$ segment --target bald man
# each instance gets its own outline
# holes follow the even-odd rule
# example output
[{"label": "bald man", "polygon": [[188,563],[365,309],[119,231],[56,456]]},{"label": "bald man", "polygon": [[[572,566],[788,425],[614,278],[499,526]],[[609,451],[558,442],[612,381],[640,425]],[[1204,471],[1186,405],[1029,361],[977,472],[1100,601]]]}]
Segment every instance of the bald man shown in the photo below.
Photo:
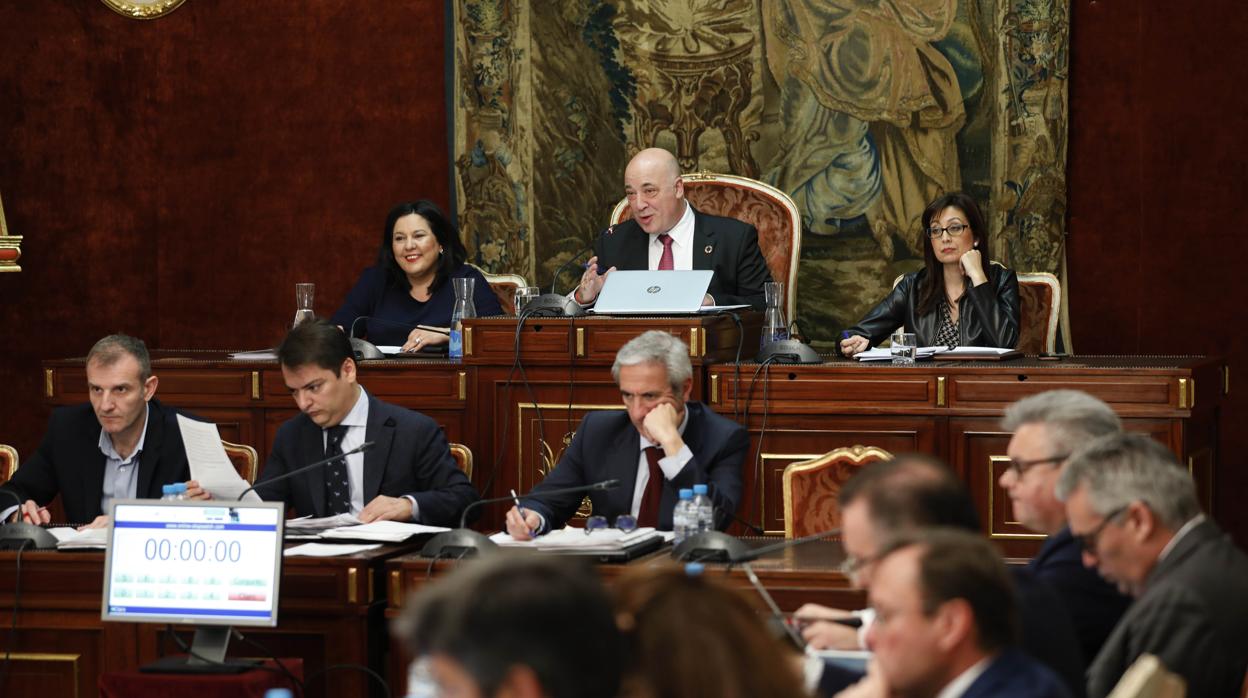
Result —
[{"label": "bald man", "polygon": [[760,251],[756,227],[740,221],[697,212],[686,200],[679,165],[671,153],[658,147],[641,150],[629,163],[625,172],[625,192],[633,217],[597,240],[593,255],[575,293],[575,299],[583,305],[593,304],[606,278],[597,269],[650,270],[714,270],[704,305],[734,305],[745,304],[760,310],[765,308],[764,284],[773,279]]}]

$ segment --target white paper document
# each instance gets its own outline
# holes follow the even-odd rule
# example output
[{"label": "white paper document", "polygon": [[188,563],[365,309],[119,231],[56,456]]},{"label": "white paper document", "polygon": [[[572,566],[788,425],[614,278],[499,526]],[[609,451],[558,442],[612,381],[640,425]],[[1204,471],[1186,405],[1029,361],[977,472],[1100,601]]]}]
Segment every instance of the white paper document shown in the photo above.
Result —
[{"label": "white paper document", "polygon": [[[251,486],[237,472],[225,452],[216,425],[208,422],[199,422],[178,414],[178,420],[189,465],[191,479],[196,481],[216,499],[234,501]],[[261,501],[260,497],[253,491],[246,494],[245,501]]]},{"label": "white paper document", "polygon": [[394,521],[376,521],[371,523],[352,526],[346,526],[325,531],[320,534],[322,539],[340,539],[365,540],[383,542],[402,542],[415,535],[426,533],[438,533],[451,530],[446,527],[430,526],[414,523]]},{"label": "white paper document", "polygon": [[57,549],[104,549],[107,545],[108,528],[92,528],[79,531],[71,527],[58,527],[47,530],[58,540]]},{"label": "white paper document", "polygon": [[600,529],[588,533],[582,528],[566,527],[551,532],[530,541],[516,541],[506,531],[493,534],[490,539],[501,547],[524,548],[532,548],[540,551],[559,552],[612,552],[621,550],[654,536],[663,536],[651,527],[639,528],[626,533],[617,529]]},{"label": "white paper document", "polygon": [[346,526],[362,525],[362,523],[354,514],[344,513],[325,517],[314,518],[310,516],[288,519],[285,523],[285,530],[289,532],[293,531],[304,532],[318,532]]},{"label": "white paper document", "polygon": [[229,354],[229,358],[233,360],[262,361],[270,361],[277,360],[277,355],[275,350],[271,349],[237,352]]},{"label": "white paper document", "polygon": [[1017,351],[1015,349],[995,347],[963,346],[951,348],[940,348],[936,353],[936,359],[945,356],[957,356],[961,355],[984,356],[1000,356]]},{"label": "white paper document", "polygon": [[[859,361],[891,361],[892,357],[891,347],[875,347],[856,354],[853,358]],[[930,358],[940,351],[945,350],[945,347],[938,346],[916,347],[916,360]]]},{"label": "white paper document", "polygon": [[284,551],[284,555],[289,557],[298,556],[323,557],[330,557],[354,554],[381,547],[381,543],[363,544],[330,544],[310,542],[288,548]]}]

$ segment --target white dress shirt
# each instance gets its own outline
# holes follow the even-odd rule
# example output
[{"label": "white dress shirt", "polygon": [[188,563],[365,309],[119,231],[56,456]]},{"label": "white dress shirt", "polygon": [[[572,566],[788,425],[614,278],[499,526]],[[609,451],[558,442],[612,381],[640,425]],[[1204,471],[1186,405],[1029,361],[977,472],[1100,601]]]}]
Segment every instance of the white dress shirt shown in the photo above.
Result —
[{"label": "white dress shirt", "polygon": [[[150,406],[145,405],[145,411],[140,439],[129,457],[124,459],[117,452],[108,433],[101,427],[98,446],[105,457],[105,470],[102,488],[101,503],[101,511],[108,513],[113,499],[131,499],[137,496],[137,473],[140,457],[145,443],[146,429],[150,415]],[[88,522],[72,522],[76,523],[90,523]],[[164,485],[173,483],[159,483]]]},{"label": "white dress shirt", "polygon": [[[360,446],[365,441],[368,416],[368,395],[361,385],[356,403],[339,424],[347,428],[340,445],[343,453]],[[346,463],[350,494],[350,513],[358,516],[366,504],[363,500],[364,472],[364,453],[356,453],[346,456]],[[323,449],[327,444],[328,430],[322,429]]]},{"label": "white dress shirt", "polygon": [[[652,446],[662,448],[660,444],[650,441],[644,436],[639,434],[640,450],[638,462],[638,470],[630,512],[634,517],[638,516],[642,499],[649,481],[650,473],[648,460],[646,456],[645,449]],[[686,443],[675,456],[665,456],[659,460],[659,466],[667,481],[675,478],[692,458],[693,454]],[[677,431],[683,436],[687,424],[689,413],[686,407]]]},{"label": "white dress shirt", "polygon": [[[695,216],[691,207],[686,200],[683,215],[673,227],[667,233],[673,240],[673,270],[693,270],[693,244]],[[648,270],[657,270],[664,250],[664,243],[659,239],[660,233],[649,235],[650,241],[648,248]]]},{"label": "white dress shirt", "polygon": [[960,698],[970,687],[986,670],[994,657],[986,657],[970,667],[948,684],[938,693],[936,698]]}]

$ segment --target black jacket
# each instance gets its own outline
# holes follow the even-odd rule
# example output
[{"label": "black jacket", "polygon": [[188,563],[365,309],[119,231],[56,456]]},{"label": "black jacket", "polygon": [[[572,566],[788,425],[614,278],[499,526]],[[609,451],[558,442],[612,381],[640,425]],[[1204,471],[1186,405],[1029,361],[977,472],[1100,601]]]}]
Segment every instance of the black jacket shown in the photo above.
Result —
[{"label": "black jacket", "polygon": [[[985,271],[989,281],[976,287],[970,287],[959,301],[960,346],[1015,347],[1019,339],[1019,301],[1017,273],[996,264],[988,264]],[[928,272],[924,269],[905,275],[892,291],[856,325],[848,330],[850,334],[868,337],[872,346],[879,345],[901,326],[916,334],[919,346],[934,346],[940,320],[937,309],[923,316],[917,313],[921,283]]]},{"label": "black jacket", "polygon": [[[90,403],[54,409],[42,443],[33,456],[19,467],[13,477],[3,488],[14,493],[23,501],[30,499],[44,506],[60,493],[68,523],[89,523],[102,514],[101,503],[106,458],[99,448],[101,426]],[[178,411],[153,399],[147,402],[150,410],[137,474],[136,497],[160,499],[163,485],[190,480],[186,454],[177,420]],[[12,497],[0,497],[0,509],[10,506]]]},{"label": "black jacket", "polygon": [[[747,304],[760,311],[766,307],[764,286],[772,277],[759,247],[757,230],[754,226],[735,219],[706,214],[693,209],[694,222],[692,269],[697,270],[714,270],[708,292],[719,305]],[[611,232],[601,235],[595,243],[594,250],[603,269],[613,266],[621,270],[645,270],[649,268],[649,236],[635,220],[631,219],[613,227]]]}]

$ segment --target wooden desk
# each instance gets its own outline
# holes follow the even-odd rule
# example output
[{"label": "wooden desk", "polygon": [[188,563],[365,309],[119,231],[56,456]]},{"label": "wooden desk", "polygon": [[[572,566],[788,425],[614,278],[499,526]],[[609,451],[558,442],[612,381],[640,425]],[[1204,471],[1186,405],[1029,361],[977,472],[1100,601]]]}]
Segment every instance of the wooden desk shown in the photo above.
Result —
[{"label": "wooden desk", "polygon": [[[97,695],[97,677],[104,673],[132,671],[164,654],[180,653],[172,643],[161,649],[164,625],[101,621],[103,552],[27,552],[22,555],[18,636],[7,683],[0,687],[0,695],[55,697]],[[332,558],[287,557],[283,563],[279,625],[275,628],[244,628],[243,633],[260,641],[278,657],[301,657],[306,677],[331,664],[361,664],[382,673],[388,641],[383,615],[386,600],[382,564],[390,557],[413,550],[408,546],[388,546],[355,555]],[[308,695],[365,696],[370,692],[368,679],[359,671],[336,671],[310,685]],[[0,553],[0,608],[11,609],[14,603],[15,552]],[[230,646],[231,656],[257,656],[261,650],[235,639]],[[7,629],[0,633],[7,646]]]},{"label": "wooden desk", "polygon": [[735,366],[713,365],[707,370],[707,401],[722,415],[740,411],[752,437],[751,459],[746,466],[743,517],[761,524],[770,533],[783,533],[782,474],[786,466],[842,446],[877,446],[891,453],[920,452],[934,454],[952,465],[969,487],[989,533],[1010,556],[1031,557],[1043,539],[1021,527],[1013,518],[1008,497],[995,483],[1009,463],[1005,454],[1010,435],[998,425],[1005,407],[1016,400],[1046,390],[1077,387],[1108,402],[1122,418],[1127,429],[1150,434],[1171,449],[1194,475],[1205,510],[1210,510],[1218,473],[1217,432],[1224,387],[1223,362],[1195,357],[1088,357],[1053,362],[1027,358],[1003,362],[923,362],[908,367],[833,359],[823,365],[767,367],[755,379],[756,364],[743,364],[737,381]]},{"label": "wooden desk", "polygon": [[[865,593],[852,587],[847,577],[837,570],[845,555],[838,541],[815,541],[767,555],[751,564],[761,582],[783,611],[794,611],[804,603],[813,602],[839,608],[856,609],[866,607]],[[458,566],[475,564],[473,557],[458,562],[442,560],[432,564],[415,553],[393,557],[385,563],[389,603],[385,612],[387,620],[397,618],[405,610],[407,598],[430,582],[455,570]],[[608,587],[627,571],[640,567],[680,565],[670,558],[670,546],[625,564],[601,564],[596,567]],[[706,563],[704,574],[726,576],[730,584],[745,593],[757,606],[760,613],[767,613],[768,609],[739,567],[729,568],[722,564]],[[407,668],[411,657],[397,647],[391,653],[388,679],[397,696],[405,685]],[[745,539],[755,546],[774,543],[774,539]]]}]

